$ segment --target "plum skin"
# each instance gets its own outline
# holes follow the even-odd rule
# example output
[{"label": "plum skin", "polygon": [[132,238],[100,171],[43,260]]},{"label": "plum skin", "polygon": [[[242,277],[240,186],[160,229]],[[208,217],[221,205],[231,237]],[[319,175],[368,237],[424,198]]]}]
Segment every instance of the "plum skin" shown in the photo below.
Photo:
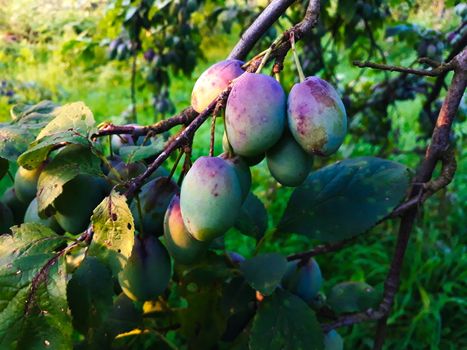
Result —
[{"label": "plum skin", "polygon": [[252,157],[261,155],[276,143],[282,136],[284,130],[286,115],[286,100],[285,93],[281,86],[274,78],[262,74],[244,73],[235,82],[228,98],[225,113],[225,120],[227,137],[235,154],[246,157]]},{"label": "plum skin", "polygon": [[180,202],[182,217],[186,227],[195,239],[202,241],[209,241],[224,234],[229,228],[233,226],[240,211],[242,200],[242,194],[240,183],[233,167],[220,157],[200,157],[195,162],[187,174],[181,186]]},{"label": "plum skin", "polygon": [[336,152],[342,143],[347,131],[347,117],[344,105],[336,91],[329,83],[317,77],[308,77],[302,82],[294,85],[291,90],[288,99],[288,125],[293,136],[296,140],[307,153],[322,156],[328,156]]}]

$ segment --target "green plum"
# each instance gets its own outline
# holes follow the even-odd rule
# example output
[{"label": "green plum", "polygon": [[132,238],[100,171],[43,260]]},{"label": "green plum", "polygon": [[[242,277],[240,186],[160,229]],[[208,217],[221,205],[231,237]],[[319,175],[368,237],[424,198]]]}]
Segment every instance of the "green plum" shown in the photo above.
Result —
[{"label": "green plum", "polygon": [[49,217],[45,219],[41,218],[38,213],[38,205],[37,198],[34,198],[29,205],[26,211],[24,218],[24,223],[34,223],[32,222],[38,223],[50,228],[56,232],[62,232],[61,228],[54,217]]},{"label": "green plum", "polygon": [[239,181],[242,193],[242,200],[243,202],[249,193],[252,181],[251,172],[247,164],[241,157],[237,156],[229,156],[228,153],[224,153],[219,156],[232,166],[236,173]]},{"label": "green plum", "polygon": [[244,73],[242,68],[243,62],[235,59],[229,59],[217,63],[213,65],[204,72],[201,75],[197,80],[193,88],[191,99],[191,103],[194,110],[200,113],[206,109],[209,105],[223,90],[227,88],[230,82]]},{"label": "green plum", "polygon": [[123,270],[119,273],[118,277],[120,285],[124,293],[131,299],[137,301],[144,301],[155,300],[168,286],[171,276],[171,266],[170,257],[166,249],[156,237],[152,236],[148,236],[144,238],[136,237],[132,253]]},{"label": "green plum", "polygon": [[[264,153],[257,156],[247,157],[243,156],[243,157],[238,156],[250,167],[251,167],[258,164],[264,159],[265,155]],[[224,153],[230,157],[230,156],[234,155],[233,149],[232,148],[228,140],[228,138],[226,132],[224,132],[222,141],[222,145]]]},{"label": "green plum", "polygon": [[287,269],[282,281],[284,287],[301,298],[308,303],[312,301],[318,294],[323,282],[322,275],[319,266],[315,260],[312,258],[302,266],[299,260],[290,261],[288,264]]},{"label": "green plum", "polygon": [[1,200],[4,204],[8,206],[13,214],[15,224],[19,224],[23,222],[24,215],[29,203],[22,202],[16,195],[16,191],[15,191],[14,187],[10,187],[4,193]]},{"label": "green plum", "polygon": [[336,152],[342,143],[347,131],[347,117],[344,105],[336,90],[327,82],[317,77],[309,77],[304,81],[294,85],[291,90],[288,99],[288,125],[293,136],[296,140],[307,153],[322,156],[328,156]]},{"label": "green plum", "polygon": [[170,254],[176,261],[186,265],[197,261],[203,257],[211,242],[201,242],[192,237],[186,228],[181,215],[179,195],[175,195],[172,200],[166,212],[164,220],[164,236],[167,248]]},{"label": "green plum", "polygon": [[248,157],[252,157],[261,155],[276,143],[282,136],[284,129],[286,117],[286,97],[284,91],[281,86],[274,78],[261,74],[245,73],[235,81],[227,101],[225,113],[225,120],[227,137],[234,152],[238,155]]},{"label": "green plum", "polygon": [[63,191],[60,195],[54,202],[54,206],[56,210],[55,218],[59,224],[64,230],[73,234],[77,234],[83,232],[89,225],[92,212],[108,193],[107,183],[101,178],[88,175],[79,175],[63,186]]},{"label": "green plum", "polygon": [[325,335],[324,340],[324,349],[327,350],[342,350],[344,349],[344,345],[342,337],[334,330],[331,330]]},{"label": "green plum", "polygon": [[163,234],[163,225],[165,213],[174,195],[178,193],[179,189],[176,183],[167,177],[159,177],[146,183],[141,189],[139,196],[142,214],[142,220],[140,220],[140,215],[136,199],[132,202],[130,207],[135,221],[135,227],[140,230],[142,226],[143,233],[148,234],[150,233],[159,236]]},{"label": "green plum", "polygon": [[38,179],[43,167],[41,165],[40,167],[30,170],[20,167],[18,169],[15,176],[15,181],[14,185],[17,198],[25,203],[30,203],[35,196],[36,196]]},{"label": "green plum", "polygon": [[180,201],[182,216],[186,227],[195,239],[202,241],[210,241],[217,237],[222,236],[235,222],[239,213],[242,202],[242,192],[239,180],[235,171],[231,165],[221,158],[217,157],[201,157],[196,160],[191,168],[186,175],[181,188]]},{"label": "green plum", "polygon": [[272,175],[281,185],[295,187],[303,183],[311,169],[313,158],[303,150],[300,146],[290,134],[285,133],[279,142],[266,152],[266,157],[269,170]]}]

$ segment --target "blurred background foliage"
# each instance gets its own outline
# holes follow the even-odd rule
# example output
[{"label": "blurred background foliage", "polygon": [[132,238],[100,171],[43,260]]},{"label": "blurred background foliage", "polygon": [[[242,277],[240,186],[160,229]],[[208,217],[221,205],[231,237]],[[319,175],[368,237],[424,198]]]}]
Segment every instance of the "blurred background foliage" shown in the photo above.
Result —
[{"label": "blurred background foliage", "polygon": [[[16,103],[35,103],[45,99],[60,103],[82,100],[90,107],[98,121],[149,124],[167,117],[189,105],[192,86],[198,75],[210,65],[226,57],[242,32],[268,2],[264,0],[205,0],[114,0],[110,1],[76,0],[0,0],[0,122],[8,122],[10,108]],[[437,61],[447,60],[467,44],[467,5],[459,1],[445,0],[323,0],[319,26],[297,45],[306,75],[317,75],[331,82],[341,93],[349,115],[349,134],[337,155],[324,159],[316,159],[314,167],[319,168],[343,158],[371,155],[392,159],[416,168],[422,156],[447,87],[441,79],[358,69],[352,66],[352,60],[371,60],[421,68],[417,58],[427,57]],[[467,168],[465,137],[467,129],[465,97],[454,126],[453,140],[457,148],[458,170],[453,184],[427,202],[418,220],[405,263],[401,288],[391,317],[387,343],[387,349],[467,349],[467,271],[466,238]],[[378,226],[360,238],[356,244],[337,253],[317,258],[326,280],[325,290],[344,280],[364,281],[375,286],[381,285],[385,278],[394,246],[398,223],[394,221]],[[270,234],[264,249],[289,253],[309,249],[314,243],[301,236],[274,236],[274,228],[283,211],[291,190],[280,186],[270,177],[264,162],[253,168],[254,190],[269,210]],[[298,1],[258,43],[252,53],[257,53],[267,47],[275,37],[301,19],[307,1]],[[362,324],[342,331],[348,349],[363,349],[371,346],[374,324]],[[226,237],[227,247],[249,257],[254,253],[254,240],[232,230]],[[281,81],[287,92],[298,77],[290,54],[286,59]],[[209,146],[208,125],[203,125],[195,140],[194,156],[207,154]],[[221,152],[222,120],[218,120],[216,151]],[[0,182],[0,195],[10,183],[7,177]],[[445,80],[449,85],[450,75]]]}]

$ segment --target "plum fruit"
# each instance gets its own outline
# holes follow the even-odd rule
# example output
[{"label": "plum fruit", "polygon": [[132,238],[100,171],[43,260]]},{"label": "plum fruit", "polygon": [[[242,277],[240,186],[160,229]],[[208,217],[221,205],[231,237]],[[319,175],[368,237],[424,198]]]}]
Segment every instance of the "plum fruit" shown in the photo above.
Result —
[{"label": "plum fruit", "polygon": [[230,156],[226,153],[220,154],[220,158],[224,159],[227,163],[231,165],[237,175],[240,184],[242,195],[242,200],[243,202],[249,193],[252,181],[250,169],[246,163],[241,157],[237,156]]},{"label": "plum fruit", "polygon": [[50,228],[56,232],[62,232],[61,228],[54,217],[49,217],[44,219],[39,216],[38,213],[38,205],[37,198],[34,198],[29,205],[26,211],[24,218],[24,223],[38,223]]},{"label": "plum fruit", "polygon": [[14,225],[14,218],[13,214],[8,206],[1,202],[0,203],[0,235],[8,232],[10,227]]},{"label": "plum fruit", "polygon": [[335,89],[327,82],[317,77],[308,77],[302,82],[294,85],[291,90],[288,99],[288,125],[293,136],[296,140],[307,153],[322,156],[328,156],[336,152],[342,143],[347,131],[347,118],[344,104]]},{"label": "plum fruit", "polygon": [[186,228],[181,215],[180,204],[180,199],[178,195],[175,195],[172,200],[166,212],[164,220],[164,236],[167,249],[172,257],[178,262],[186,265],[197,261],[202,258],[209,246],[209,242],[201,242],[192,237]]},{"label": "plum fruit", "polygon": [[239,213],[242,202],[242,192],[239,180],[235,171],[231,165],[220,157],[201,157],[196,160],[184,179],[181,188],[180,201],[182,217],[186,227],[195,239],[202,241],[209,241],[224,234],[235,222]]},{"label": "plum fruit", "polygon": [[335,330],[331,330],[325,335],[324,340],[324,349],[327,350],[342,350],[344,349],[343,340],[342,338]]},{"label": "plum fruit", "polygon": [[322,285],[323,281],[321,272],[319,266],[313,257],[305,265],[301,266],[300,262],[296,260],[289,262],[287,269],[282,281],[283,286],[291,292],[303,299],[307,303],[312,301],[312,299],[316,297]]},{"label": "plum fruit", "polygon": [[130,207],[135,221],[135,227],[140,230],[142,228],[144,235],[150,233],[159,236],[163,234],[163,228],[164,216],[170,202],[175,194],[177,194],[179,190],[177,184],[167,177],[159,177],[146,183],[141,189],[139,197],[142,213],[142,219],[141,221],[136,199],[132,202]]},{"label": "plum fruit", "polygon": [[9,207],[13,215],[15,224],[19,224],[23,222],[24,215],[27,209],[29,203],[22,202],[17,196],[14,187],[11,187],[6,190],[1,199],[4,204]]},{"label": "plum fruit", "polygon": [[266,152],[267,165],[272,176],[282,185],[295,187],[303,183],[310,171],[313,161],[312,156],[306,153],[289,133],[285,133],[279,142]]},{"label": "plum fruit", "polygon": [[171,276],[171,266],[170,257],[166,249],[159,240],[159,239],[153,236],[147,236],[144,238],[136,237],[132,252],[123,270],[119,273],[118,278],[121,287],[124,293],[131,299],[137,301],[144,301],[155,300],[168,286]]},{"label": "plum fruit", "polygon": [[196,82],[193,89],[191,99],[191,103],[194,110],[200,113],[209,106],[209,105],[223,90],[227,88],[230,82],[244,73],[242,68],[243,62],[238,60],[225,60],[215,64],[202,73]]},{"label": "plum fruit", "polygon": [[228,140],[235,154],[242,156],[249,157],[259,156],[275,144],[279,140],[283,133],[285,123],[286,103],[286,97],[284,91],[281,86],[274,78],[261,74],[245,73],[236,80],[227,101],[225,113],[226,132]]},{"label": "plum fruit", "polygon": [[20,166],[17,171],[15,176],[15,180],[14,184],[16,195],[18,199],[25,203],[30,203],[35,196],[36,196],[38,179],[41,171],[43,167],[41,166],[37,168],[30,170],[24,168]]}]

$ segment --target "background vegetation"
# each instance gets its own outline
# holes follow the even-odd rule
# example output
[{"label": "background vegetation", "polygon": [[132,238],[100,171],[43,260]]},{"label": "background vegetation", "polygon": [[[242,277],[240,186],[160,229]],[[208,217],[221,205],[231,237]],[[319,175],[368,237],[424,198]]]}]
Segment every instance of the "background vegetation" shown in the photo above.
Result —
[{"label": "background vegetation", "polygon": [[[60,103],[82,100],[91,108],[97,120],[124,124],[133,120],[131,90],[133,53],[136,57],[135,83],[137,120],[139,124],[153,123],[189,105],[191,90],[197,76],[211,64],[226,57],[241,33],[267,1],[153,1],[154,16],[163,15],[163,30],[153,23],[134,33],[135,8],[141,10],[145,1],[58,1],[0,0],[0,122],[9,121],[9,109],[16,103],[35,103],[45,99]],[[433,0],[381,1],[324,0],[320,26],[298,46],[306,75],[318,75],[333,83],[344,97],[350,119],[348,136],[338,154],[318,162],[317,166],[340,159],[365,155],[379,155],[416,168],[432,128],[432,116],[436,115],[445,90],[432,103],[427,114],[424,104],[435,80],[359,69],[352,66],[352,59],[383,61],[407,66],[415,64],[418,57],[427,57],[440,61],[446,58],[466,34],[467,6],[456,1]],[[450,186],[427,202],[417,222],[417,228],[410,245],[402,278],[402,285],[389,321],[387,348],[436,349],[459,349],[467,347],[467,284],[466,226],[465,213],[467,205],[466,106],[464,100],[454,127],[459,171]],[[325,289],[342,280],[366,281],[375,287],[383,282],[393,249],[397,221],[379,226],[360,238],[357,244],[331,255],[317,258],[326,280]],[[264,162],[252,169],[256,193],[269,209],[270,228],[279,220],[291,191],[270,179]],[[369,347],[374,331],[374,325],[362,324],[340,331],[349,349]],[[308,249],[315,243],[300,236],[279,237],[265,245],[264,250],[281,250],[287,253]],[[268,45],[276,35],[300,18],[301,6],[296,4],[258,45],[257,52]],[[228,248],[250,257],[254,246],[250,238],[232,232],[227,235]],[[204,125],[195,140],[195,156],[207,154],[209,146],[208,126]],[[287,56],[281,82],[287,90],[298,78],[291,58]],[[119,38],[126,46],[126,53],[112,53],[112,42]],[[10,183],[7,177],[0,182],[0,195]],[[216,147],[219,153],[222,129],[218,127]],[[149,55],[150,49],[160,60]]]}]

